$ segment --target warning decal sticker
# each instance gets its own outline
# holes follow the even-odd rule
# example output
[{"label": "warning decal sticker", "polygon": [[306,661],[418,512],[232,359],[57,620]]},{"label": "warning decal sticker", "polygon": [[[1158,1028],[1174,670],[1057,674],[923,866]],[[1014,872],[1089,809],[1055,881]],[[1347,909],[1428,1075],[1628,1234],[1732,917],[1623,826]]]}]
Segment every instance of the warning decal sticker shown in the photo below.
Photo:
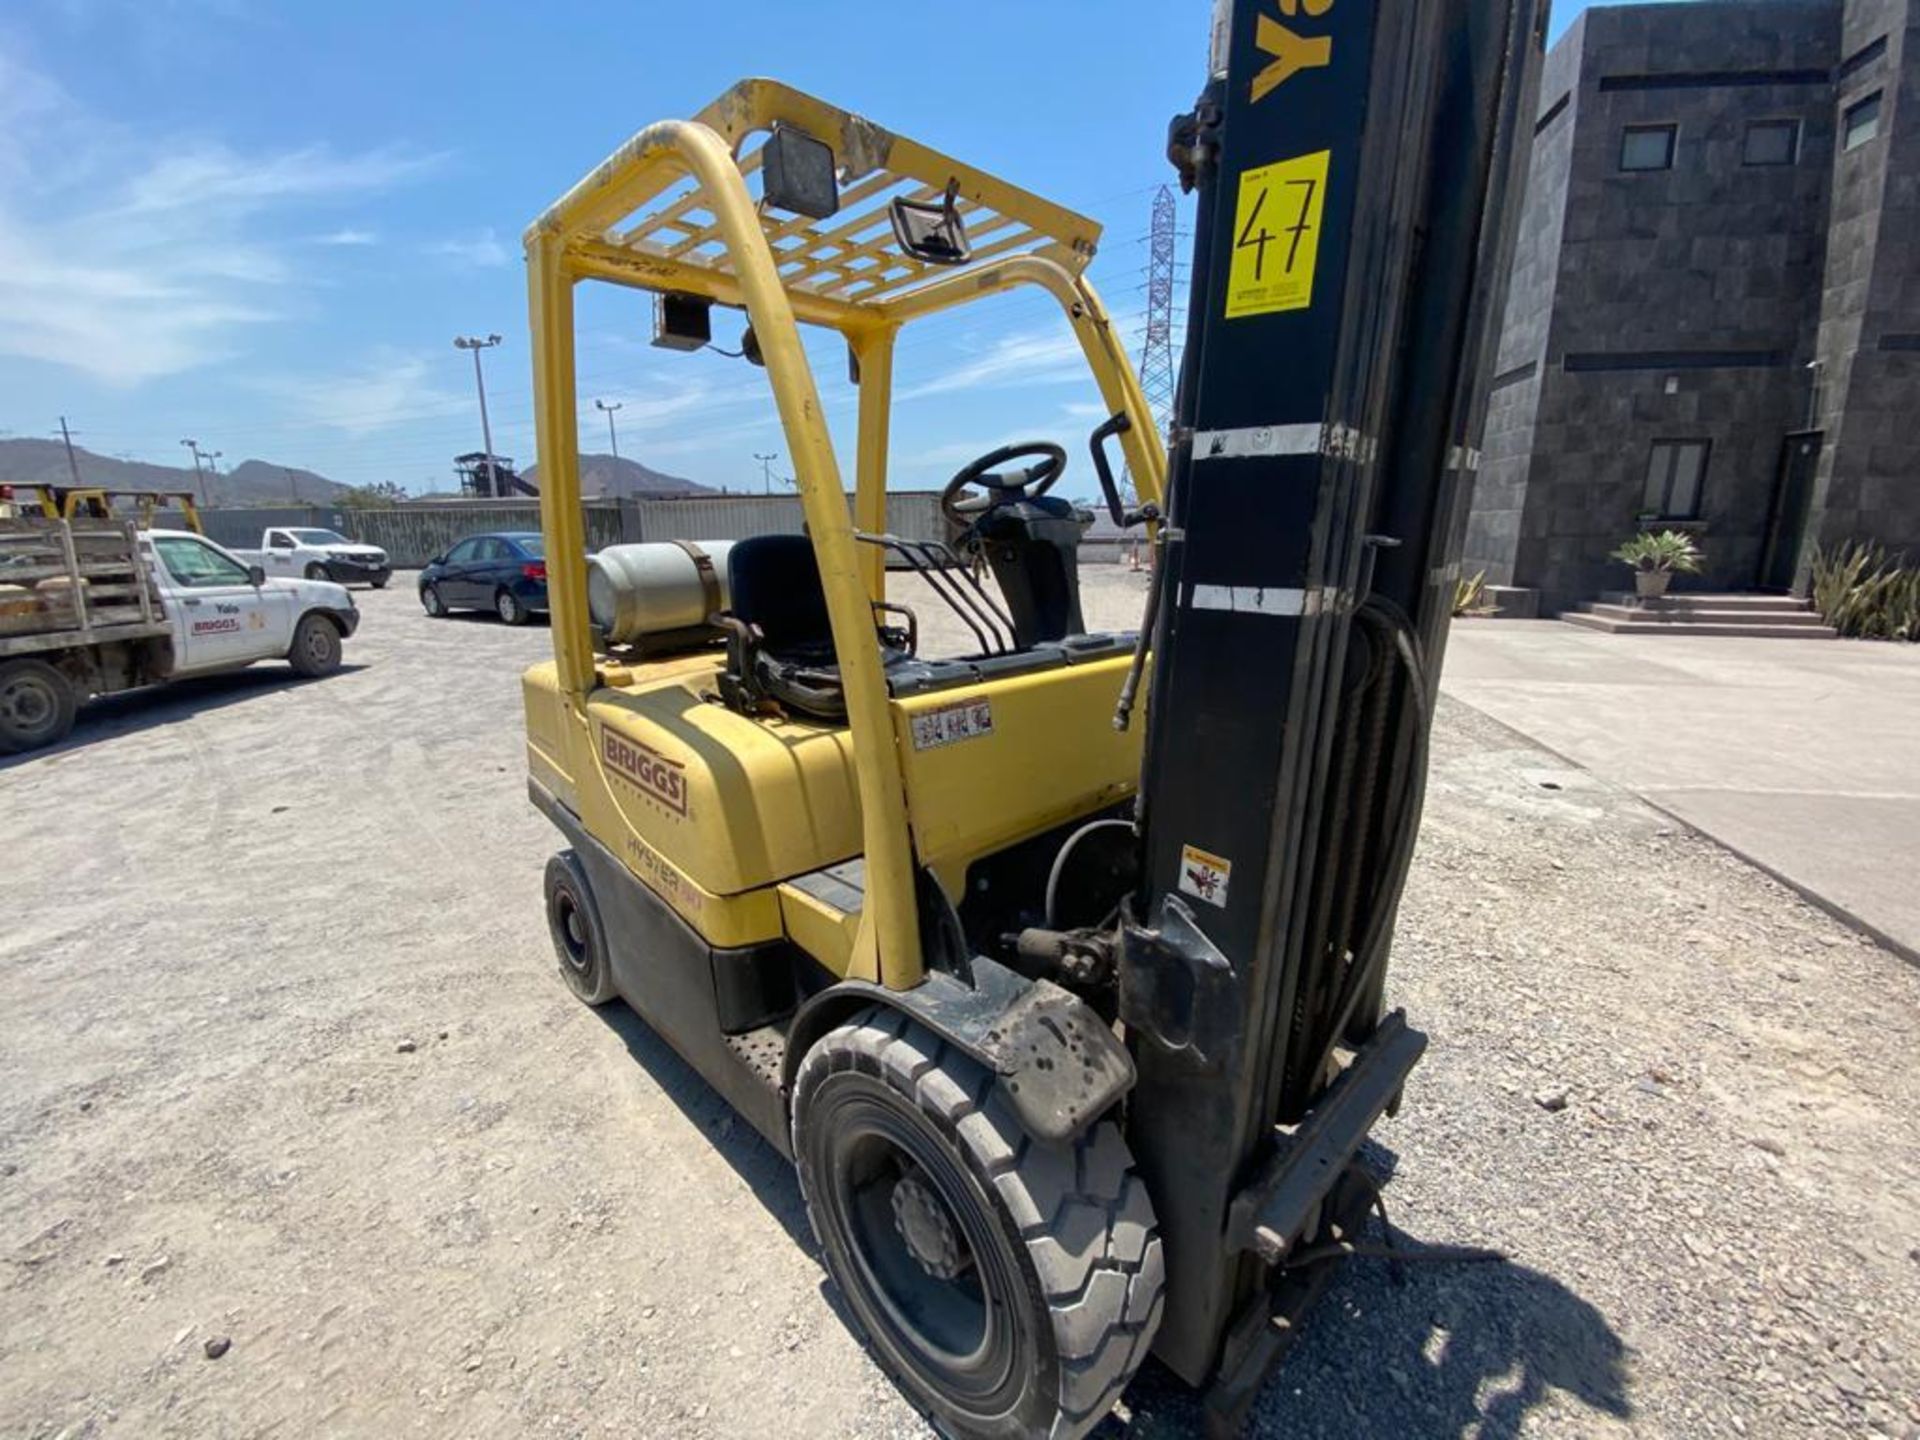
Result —
[{"label": "warning decal sticker", "polygon": [[1178,890],[1221,908],[1226,906],[1232,865],[1230,861],[1189,844],[1183,845]]},{"label": "warning decal sticker", "polygon": [[993,718],[990,704],[985,698],[965,701],[915,714],[911,719],[912,744],[915,750],[927,750],[993,734]]},{"label": "warning decal sticker", "polygon": [[1230,318],[1304,309],[1311,306],[1323,208],[1332,152],[1323,151],[1245,171],[1240,179],[1225,315]]}]

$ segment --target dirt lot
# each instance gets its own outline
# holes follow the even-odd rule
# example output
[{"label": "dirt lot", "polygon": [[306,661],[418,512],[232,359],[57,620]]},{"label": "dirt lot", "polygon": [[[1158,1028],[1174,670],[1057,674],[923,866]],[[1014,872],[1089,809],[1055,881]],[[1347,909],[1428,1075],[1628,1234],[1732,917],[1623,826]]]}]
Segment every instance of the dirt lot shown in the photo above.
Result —
[{"label": "dirt lot", "polygon": [[[620,1005],[603,1017],[573,1004],[555,978],[539,902],[540,868],[556,839],[524,800],[516,676],[547,638],[480,620],[427,621],[403,578],[375,596],[339,677],[299,686],[276,668],[98,706],[65,748],[0,766],[9,860],[0,948],[0,1433],[9,1436],[888,1436],[926,1433],[839,1323],[788,1170]],[[1441,710],[1426,831],[1402,922],[1394,991],[1434,1040],[1402,1118],[1379,1133],[1397,1220],[1416,1241],[1498,1244],[1509,1267],[1418,1267],[1398,1286],[1377,1263],[1349,1269],[1260,1403],[1253,1432],[1267,1436],[1920,1434],[1920,977],[1697,837],[1457,705]],[[1197,1417],[1178,1387],[1149,1370],[1105,1435],[1186,1435]],[[1091,574],[1090,620],[1123,624],[1138,603],[1134,576]]]}]

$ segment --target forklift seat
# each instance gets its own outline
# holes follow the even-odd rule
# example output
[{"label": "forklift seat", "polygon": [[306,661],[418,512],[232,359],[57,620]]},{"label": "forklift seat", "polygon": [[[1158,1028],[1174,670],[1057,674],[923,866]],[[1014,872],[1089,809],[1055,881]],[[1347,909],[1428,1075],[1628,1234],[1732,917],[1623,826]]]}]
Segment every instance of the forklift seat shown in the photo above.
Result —
[{"label": "forklift seat", "polygon": [[[737,542],[727,556],[730,611],[721,619],[729,635],[727,667],[719,686],[724,701],[742,713],[757,714],[770,701],[791,712],[822,720],[845,721],[846,707],[821,578],[810,538],[796,534],[774,534]],[[888,693],[900,697],[973,684],[996,677],[1094,661],[1132,650],[1133,634],[1067,634],[1021,646],[1008,653],[929,661],[916,656],[907,633],[875,626]],[[1071,627],[1078,630],[1078,600],[1069,599]]]},{"label": "forklift seat", "polygon": [[729,591],[732,615],[758,631],[758,648],[769,659],[789,664],[831,665],[835,658],[825,593],[810,537],[798,534],[771,534],[736,542],[727,556]]},{"label": "forklift seat", "polygon": [[[771,701],[793,712],[828,721],[845,721],[846,707],[823,584],[810,537],[798,534],[773,534],[736,543],[727,556],[730,611],[723,619],[730,636],[728,667],[720,689],[730,705],[752,714]],[[884,665],[891,667],[909,658],[909,652],[876,628]]]}]

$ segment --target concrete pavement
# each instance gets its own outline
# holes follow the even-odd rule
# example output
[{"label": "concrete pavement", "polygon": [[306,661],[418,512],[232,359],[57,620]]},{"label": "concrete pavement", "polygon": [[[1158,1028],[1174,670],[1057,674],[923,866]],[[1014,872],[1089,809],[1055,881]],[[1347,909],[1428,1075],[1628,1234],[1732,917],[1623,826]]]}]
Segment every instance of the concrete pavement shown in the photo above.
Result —
[{"label": "concrete pavement", "polygon": [[1444,690],[1606,780],[1628,788],[1766,869],[1813,900],[1920,963],[1920,644],[1598,634],[1552,621],[1464,621],[1454,625],[1441,681]]}]

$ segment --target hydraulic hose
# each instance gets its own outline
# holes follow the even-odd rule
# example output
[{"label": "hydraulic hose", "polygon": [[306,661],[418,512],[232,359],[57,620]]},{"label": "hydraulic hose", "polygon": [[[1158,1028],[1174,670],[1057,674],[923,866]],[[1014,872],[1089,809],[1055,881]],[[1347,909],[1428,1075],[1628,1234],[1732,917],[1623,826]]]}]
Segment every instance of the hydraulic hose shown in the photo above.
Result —
[{"label": "hydraulic hose", "polygon": [[1392,827],[1390,851],[1362,941],[1354,949],[1354,962],[1336,1001],[1312,1075],[1322,1075],[1360,1000],[1385,959],[1391,936],[1390,924],[1411,865],[1425,793],[1431,720],[1429,693],[1424,659],[1410,621],[1399,607],[1379,597],[1372,597],[1355,614],[1390,635],[1394,651],[1406,673],[1407,688],[1415,719],[1413,735],[1393,778],[1401,782],[1401,802]]},{"label": "hydraulic hose", "polygon": [[1130,728],[1130,720],[1142,679],[1160,604],[1166,561],[1164,540],[1166,532],[1163,524],[1152,543],[1154,548],[1152,570],[1143,608],[1143,614],[1130,665],[1117,702],[1113,720],[1114,730],[1124,733]]}]

